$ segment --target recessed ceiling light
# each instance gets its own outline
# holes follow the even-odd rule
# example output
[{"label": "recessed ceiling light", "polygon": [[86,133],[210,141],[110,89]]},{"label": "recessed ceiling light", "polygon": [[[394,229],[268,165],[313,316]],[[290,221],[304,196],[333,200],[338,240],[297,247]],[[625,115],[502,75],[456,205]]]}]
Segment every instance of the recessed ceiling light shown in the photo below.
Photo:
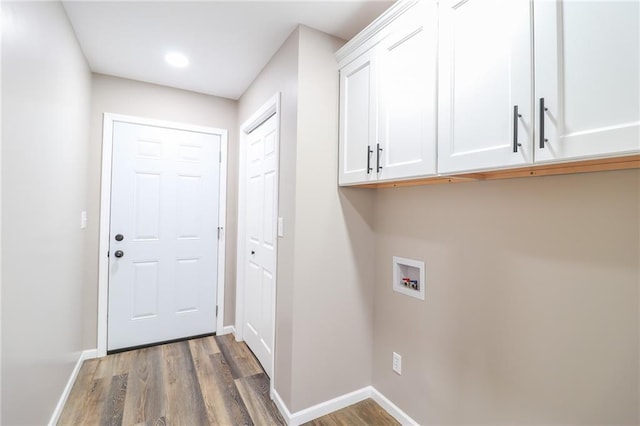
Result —
[{"label": "recessed ceiling light", "polygon": [[188,66],[189,62],[188,58],[184,54],[177,52],[170,52],[165,55],[165,61],[170,65],[179,68],[183,68]]}]

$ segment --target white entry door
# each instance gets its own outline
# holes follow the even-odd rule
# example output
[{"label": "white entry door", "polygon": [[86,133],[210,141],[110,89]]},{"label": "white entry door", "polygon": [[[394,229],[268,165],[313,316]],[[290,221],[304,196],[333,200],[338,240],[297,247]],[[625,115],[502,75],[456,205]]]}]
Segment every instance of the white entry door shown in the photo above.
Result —
[{"label": "white entry door", "polygon": [[122,122],[114,122],[110,227],[108,321],[108,350],[118,349],[216,332],[217,246],[221,135]]},{"label": "white entry door", "polygon": [[274,335],[273,312],[275,292],[277,228],[278,186],[278,145],[276,127],[277,116],[272,116],[248,135],[247,153],[246,248],[246,261],[244,295],[244,313],[243,338],[261,363],[268,376],[272,377],[273,343]]}]

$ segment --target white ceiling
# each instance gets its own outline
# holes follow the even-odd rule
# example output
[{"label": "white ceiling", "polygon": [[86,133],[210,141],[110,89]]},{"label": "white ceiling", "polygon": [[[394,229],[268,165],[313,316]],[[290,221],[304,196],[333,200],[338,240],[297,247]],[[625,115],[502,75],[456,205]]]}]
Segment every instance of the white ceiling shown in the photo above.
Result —
[{"label": "white ceiling", "polygon": [[[347,40],[351,38],[389,7],[394,1],[381,0],[306,1],[203,1],[197,2],[175,1],[63,1],[64,7],[91,68],[95,72],[235,99],[239,98],[264,66],[298,24],[303,24]],[[181,51],[189,57],[190,65],[183,69],[170,68],[164,61],[164,53],[171,50]]]}]

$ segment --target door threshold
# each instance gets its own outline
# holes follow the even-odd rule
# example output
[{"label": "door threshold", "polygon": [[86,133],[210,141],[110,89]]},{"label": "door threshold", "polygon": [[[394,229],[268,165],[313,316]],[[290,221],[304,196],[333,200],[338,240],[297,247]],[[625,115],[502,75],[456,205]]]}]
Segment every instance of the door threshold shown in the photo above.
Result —
[{"label": "door threshold", "polygon": [[168,340],[146,344],[111,350],[107,350],[107,355],[110,355],[130,351],[142,349],[161,345],[174,343],[212,336],[216,336],[216,332],[212,332],[214,333],[209,333],[197,335]]}]

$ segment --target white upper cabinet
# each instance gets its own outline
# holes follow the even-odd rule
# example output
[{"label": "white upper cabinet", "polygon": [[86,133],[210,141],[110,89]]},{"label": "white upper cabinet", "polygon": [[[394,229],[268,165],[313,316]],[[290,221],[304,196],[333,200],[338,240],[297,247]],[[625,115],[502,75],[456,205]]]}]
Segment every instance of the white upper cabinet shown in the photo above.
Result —
[{"label": "white upper cabinet", "polygon": [[438,172],[442,174],[513,167],[524,165],[640,153],[640,3],[636,1],[550,1],[449,0],[441,2],[440,15]]},{"label": "white upper cabinet", "polygon": [[438,172],[443,173],[497,168],[531,164],[533,160],[532,140],[533,136],[531,50],[532,43],[531,6],[529,0],[480,0],[452,1],[440,1],[439,109],[438,150]]},{"label": "white upper cabinet", "polygon": [[336,53],[340,69],[340,134],[339,183],[345,185],[404,180],[515,168],[588,159],[625,156],[640,153],[640,0],[438,0],[401,0]]},{"label": "white upper cabinet", "polygon": [[569,159],[622,155],[638,151],[640,147],[640,1],[537,1],[534,6],[535,52],[535,95],[536,125],[535,156],[536,162],[550,162]]},{"label": "white upper cabinet", "polygon": [[434,1],[401,2],[372,24],[363,36],[364,40],[355,39],[338,52],[340,60],[340,131],[339,184],[343,185],[435,175],[436,171],[437,49],[437,7]]},{"label": "white upper cabinet", "polygon": [[377,96],[376,60],[373,50],[364,54],[340,70],[340,129],[339,134],[340,144],[339,167],[339,184],[350,184],[366,182],[376,177],[372,163],[376,161],[373,151],[376,143],[376,118]]},{"label": "white upper cabinet", "polygon": [[434,2],[423,2],[394,22],[392,33],[382,41],[378,49],[379,77],[378,141],[380,145],[380,165],[378,179],[385,180],[431,175],[436,173],[437,71],[437,8]]}]

